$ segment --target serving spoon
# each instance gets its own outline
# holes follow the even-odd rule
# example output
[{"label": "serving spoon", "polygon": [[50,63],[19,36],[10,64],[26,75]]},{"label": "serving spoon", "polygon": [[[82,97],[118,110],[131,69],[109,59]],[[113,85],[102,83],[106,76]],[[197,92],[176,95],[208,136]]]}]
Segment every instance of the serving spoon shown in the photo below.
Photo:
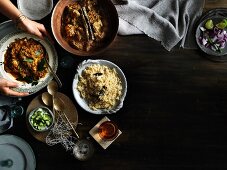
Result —
[{"label": "serving spoon", "polygon": [[53,76],[56,80],[60,88],[61,86],[62,88],[62,84],[61,81],[57,75],[53,70],[52,68],[47,60],[46,56],[45,55],[44,59],[49,69]]},{"label": "serving spoon", "polygon": [[43,94],[42,92],[41,98],[44,104],[48,106],[52,106],[53,104],[52,97],[48,92],[44,92]]},{"label": "serving spoon", "polygon": [[57,85],[56,81],[52,80],[52,82],[51,80],[47,87],[47,92],[54,97],[55,93],[56,94],[58,90],[58,83]]},{"label": "serving spoon", "polygon": [[57,93],[58,89],[58,84],[53,80],[51,80],[48,85],[47,87],[47,91],[49,91],[42,94],[42,99],[44,103],[45,104],[49,106],[52,106],[52,109],[55,116],[54,102],[54,98],[56,93]]}]

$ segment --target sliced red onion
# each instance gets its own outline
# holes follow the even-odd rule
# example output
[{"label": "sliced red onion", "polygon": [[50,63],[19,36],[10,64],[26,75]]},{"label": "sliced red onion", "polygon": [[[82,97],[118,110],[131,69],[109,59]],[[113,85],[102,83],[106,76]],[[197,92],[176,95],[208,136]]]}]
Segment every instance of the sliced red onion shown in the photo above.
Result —
[{"label": "sliced red onion", "polygon": [[227,31],[222,29],[220,29],[216,27],[213,27],[215,28],[211,30],[207,30],[203,27],[200,27],[200,30],[203,32],[201,37],[199,37],[199,42],[207,48],[209,48],[214,51],[221,51],[219,50],[225,48],[227,40]]}]

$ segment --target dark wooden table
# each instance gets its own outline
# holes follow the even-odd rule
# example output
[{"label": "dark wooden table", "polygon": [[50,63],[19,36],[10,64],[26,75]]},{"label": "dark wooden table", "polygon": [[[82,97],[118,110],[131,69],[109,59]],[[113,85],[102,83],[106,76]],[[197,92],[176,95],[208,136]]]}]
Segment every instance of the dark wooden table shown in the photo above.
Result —
[{"label": "dark wooden table", "polygon": [[[170,52],[166,51],[159,43],[143,35],[136,35],[132,36],[117,36],[113,44],[104,52],[97,56],[89,57],[78,57],[68,53],[59,46],[56,41],[55,46],[58,53],[60,63],[63,57],[73,57],[73,67],[65,68],[60,65],[57,72],[64,85],[59,91],[70,97],[78,110],[79,120],[83,125],[78,127],[79,134],[83,137],[89,136],[88,131],[105,115],[94,115],[86,112],[77,104],[73,97],[71,89],[73,78],[78,64],[82,61],[89,58],[96,59],[105,59],[113,62],[119,66],[125,74],[128,84],[128,89],[123,108],[115,114],[107,115],[110,119],[115,121],[123,133],[114,143],[105,150],[91,138],[95,148],[95,152],[92,158],[88,161],[82,162],[75,159],[71,153],[66,151],[61,145],[56,145],[51,147],[35,139],[28,131],[25,121],[25,115],[14,120],[14,126],[3,134],[11,134],[16,135],[26,140],[32,147],[36,157],[37,170],[89,170],[93,169],[106,170],[128,170],[195,169],[227,169],[227,66],[227,62],[214,62],[208,58],[198,50],[175,49]],[[36,94],[23,98],[21,104],[26,108],[32,99],[46,90],[46,87]],[[46,24],[47,29],[51,32],[50,25],[50,15],[40,21]],[[2,21],[6,18],[1,17]]]}]

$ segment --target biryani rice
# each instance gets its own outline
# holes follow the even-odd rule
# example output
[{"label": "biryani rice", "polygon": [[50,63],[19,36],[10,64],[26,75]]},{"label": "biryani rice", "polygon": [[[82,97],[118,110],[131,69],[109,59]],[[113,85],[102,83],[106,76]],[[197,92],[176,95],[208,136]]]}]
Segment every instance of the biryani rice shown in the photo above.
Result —
[{"label": "biryani rice", "polygon": [[98,64],[94,64],[85,68],[85,69],[79,77],[79,82],[78,80],[77,88],[81,95],[83,99],[84,99],[88,102],[88,106],[93,110],[102,109],[107,109],[109,110],[115,106],[115,105],[119,100],[121,96],[122,92],[122,84],[120,79],[115,69],[114,68],[112,69],[106,66]]}]

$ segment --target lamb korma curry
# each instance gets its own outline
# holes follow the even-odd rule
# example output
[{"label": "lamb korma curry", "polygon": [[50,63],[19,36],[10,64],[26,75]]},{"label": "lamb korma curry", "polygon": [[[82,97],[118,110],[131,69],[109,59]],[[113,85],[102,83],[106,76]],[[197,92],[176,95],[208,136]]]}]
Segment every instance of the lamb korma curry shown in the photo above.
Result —
[{"label": "lamb korma curry", "polygon": [[95,49],[102,45],[102,44],[105,40],[105,38],[107,34],[108,23],[103,11],[97,0],[84,0],[82,4],[78,2],[74,2],[65,7],[64,12],[62,18],[62,35],[71,47],[82,51],[90,51]]},{"label": "lamb korma curry", "polygon": [[4,56],[4,70],[8,73],[12,75],[16,80],[28,83],[33,83],[33,85],[37,84],[39,79],[44,77],[47,73],[47,67],[45,62],[44,57],[48,57],[45,49],[41,43],[31,38],[29,38],[29,39],[25,37],[26,38],[17,39],[9,45],[6,52]]}]

